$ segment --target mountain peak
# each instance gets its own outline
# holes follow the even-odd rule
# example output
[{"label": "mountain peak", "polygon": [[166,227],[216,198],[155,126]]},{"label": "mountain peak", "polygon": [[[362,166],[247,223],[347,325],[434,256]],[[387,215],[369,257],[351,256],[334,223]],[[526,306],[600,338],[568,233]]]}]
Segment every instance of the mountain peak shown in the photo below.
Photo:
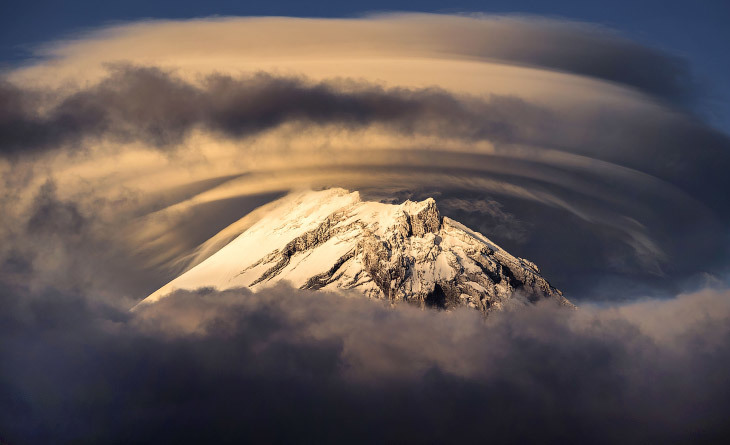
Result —
[{"label": "mountain peak", "polygon": [[511,255],[484,236],[441,214],[433,198],[396,204],[362,201],[359,193],[340,189],[293,193],[281,199],[256,223],[220,250],[149,296],[143,303],[153,302],[170,294],[177,289],[250,287],[254,291],[284,280],[301,289],[357,290],[369,297],[407,302],[447,309],[463,306],[473,307],[485,313],[510,306],[531,304],[543,299],[551,299],[568,306],[573,306],[542,277],[535,263]]}]

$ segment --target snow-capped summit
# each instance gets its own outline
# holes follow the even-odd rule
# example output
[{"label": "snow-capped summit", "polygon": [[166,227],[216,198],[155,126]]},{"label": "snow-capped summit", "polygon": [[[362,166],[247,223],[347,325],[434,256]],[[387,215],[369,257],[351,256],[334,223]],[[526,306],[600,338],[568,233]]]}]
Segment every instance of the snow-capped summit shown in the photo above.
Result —
[{"label": "snow-capped summit", "polygon": [[372,298],[412,302],[437,308],[473,307],[485,313],[512,305],[526,305],[542,299],[552,299],[564,305],[573,306],[542,277],[536,264],[511,255],[484,236],[440,214],[433,198],[418,202],[407,201],[399,205],[361,201],[359,193],[339,189],[292,193],[270,206],[268,213],[228,244],[145,299],[143,303],[154,302],[178,289],[212,287],[220,290],[247,286],[254,291],[284,280],[299,288],[336,290],[355,289]]}]

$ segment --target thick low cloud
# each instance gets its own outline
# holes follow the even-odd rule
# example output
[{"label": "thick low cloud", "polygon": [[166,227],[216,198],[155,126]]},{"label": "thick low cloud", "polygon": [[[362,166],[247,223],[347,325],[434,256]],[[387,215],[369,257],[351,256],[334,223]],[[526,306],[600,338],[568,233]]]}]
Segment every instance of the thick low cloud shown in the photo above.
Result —
[{"label": "thick low cloud", "polygon": [[131,443],[222,441],[309,442],[434,442],[649,443],[720,443],[729,435],[724,415],[730,408],[730,387],[724,373],[730,363],[730,301],[727,291],[710,291],[604,309],[588,306],[575,311],[546,306],[484,319],[472,311],[436,312],[405,306],[390,308],[376,301],[300,291],[281,286],[254,295],[245,290],[183,292],[130,314],[118,301],[112,304],[50,290],[36,294],[6,287],[2,288],[0,395],[0,438],[9,443]]}]

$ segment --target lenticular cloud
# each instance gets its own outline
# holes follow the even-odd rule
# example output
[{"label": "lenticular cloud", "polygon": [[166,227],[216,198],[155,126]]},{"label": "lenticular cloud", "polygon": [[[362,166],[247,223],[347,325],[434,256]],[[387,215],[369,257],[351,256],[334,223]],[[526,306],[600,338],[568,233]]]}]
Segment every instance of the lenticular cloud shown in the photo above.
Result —
[{"label": "lenticular cloud", "polygon": [[[345,187],[378,199],[432,198],[461,204],[449,208],[447,215],[481,231],[510,250],[544,265],[558,287],[579,295],[609,299],[616,288],[628,293],[670,292],[721,272],[727,255],[725,238],[730,212],[721,190],[727,189],[728,137],[699,122],[691,113],[697,95],[687,67],[680,59],[632,42],[612,31],[581,23],[525,17],[384,15],[355,19],[236,18],[132,23],[98,30],[40,48],[38,62],[6,73],[0,91],[0,151],[3,155],[4,211],[19,224],[30,216],[35,194],[50,180],[59,199],[102,225],[119,225],[112,238],[94,229],[95,242],[114,245],[115,257],[136,257],[134,264],[173,273],[189,266],[206,241],[260,204],[296,188]],[[22,245],[23,233],[6,233]],[[6,247],[6,256],[23,248]],[[216,238],[228,239],[236,228]]]}]

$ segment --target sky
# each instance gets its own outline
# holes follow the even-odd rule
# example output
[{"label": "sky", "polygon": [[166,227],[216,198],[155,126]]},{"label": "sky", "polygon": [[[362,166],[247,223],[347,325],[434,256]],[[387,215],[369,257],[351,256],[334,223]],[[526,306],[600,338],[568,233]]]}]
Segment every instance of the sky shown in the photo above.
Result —
[{"label": "sky", "polygon": [[[730,278],[730,137],[727,131],[727,7],[720,2],[611,2],[494,2],[443,7],[438,3],[217,3],[128,2],[2,3],[0,30],[0,322],[0,443],[331,442],[406,442],[721,443],[729,438]],[[278,285],[253,293],[246,289],[177,291],[163,301],[130,313],[134,304],[210,255],[210,247],[239,234],[261,215],[256,209],[295,190],[332,187],[358,190],[364,198],[389,202],[435,198],[440,212],[484,234],[511,253],[537,263],[542,275],[579,307],[574,311],[545,304],[487,317],[466,309],[442,312]]]},{"label": "sky", "polygon": [[379,11],[411,11],[445,13],[463,13],[478,12],[502,14],[531,14],[563,18],[600,24],[619,30],[639,42],[670,51],[689,60],[693,71],[705,88],[704,105],[697,110],[726,132],[730,130],[730,62],[725,55],[730,34],[726,24],[730,17],[730,5],[724,0],[706,0],[699,2],[680,0],[612,1],[598,1],[562,0],[546,2],[537,0],[444,2],[431,0],[363,1],[342,2],[334,1],[301,2],[297,1],[248,1],[242,2],[215,0],[205,2],[187,1],[150,1],[135,0],[102,4],[98,2],[73,0],[64,2],[44,1],[5,1],[0,7],[0,62],[4,65],[15,63],[31,56],[35,46],[111,23],[145,19],[185,18],[229,15],[319,17],[355,17]]}]

